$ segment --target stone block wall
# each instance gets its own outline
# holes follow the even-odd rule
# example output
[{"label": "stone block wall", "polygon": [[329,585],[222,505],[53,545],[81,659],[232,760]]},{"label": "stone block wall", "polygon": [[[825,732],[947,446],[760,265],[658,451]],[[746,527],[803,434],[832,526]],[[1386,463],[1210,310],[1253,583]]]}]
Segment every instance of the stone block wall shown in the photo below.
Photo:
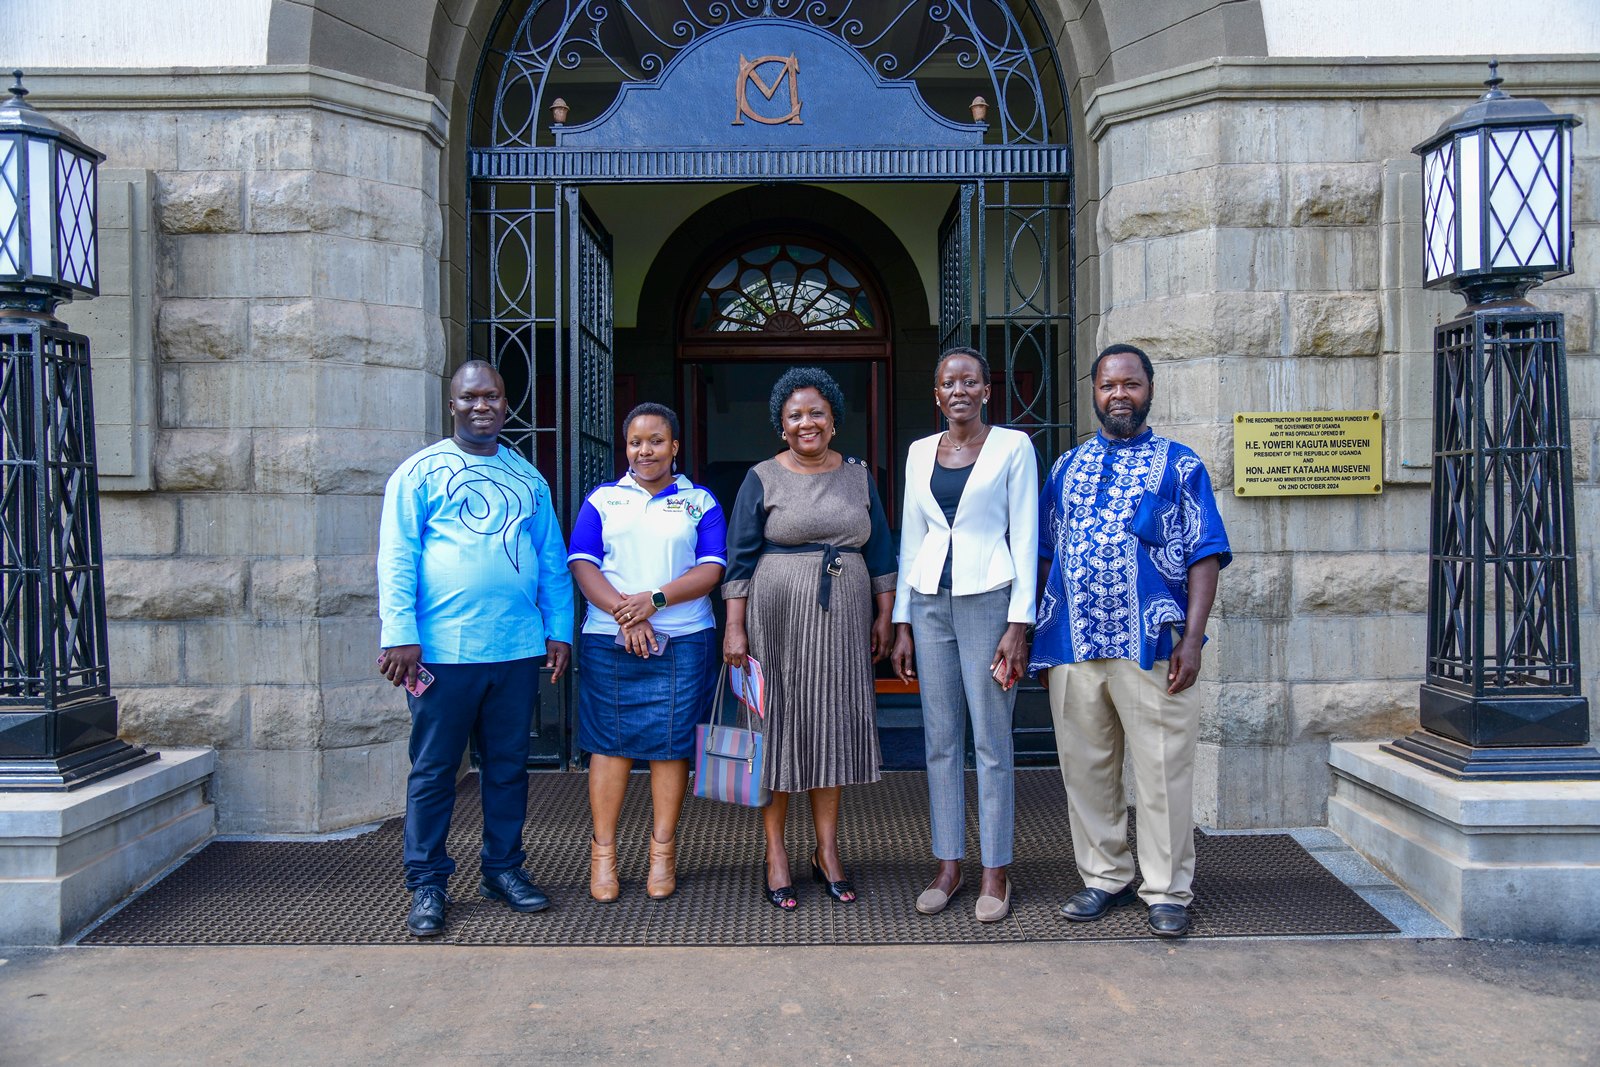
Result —
[{"label": "stone block wall", "polygon": [[[1110,93],[1090,108],[1100,206],[1096,220],[1098,347],[1121,340],[1145,347],[1158,367],[1152,425],[1198,450],[1213,476],[1236,557],[1222,577],[1208,652],[1196,812],[1202,822],[1228,827],[1318,824],[1326,819],[1329,741],[1392,739],[1415,729],[1426,638],[1432,326],[1457,314],[1461,299],[1420,290],[1420,179],[1410,149],[1473,97],[1471,93],[1306,93],[1307,69],[1258,61],[1228,74],[1255,81],[1245,99],[1219,101],[1199,74]],[[1376,497],[1237,499],[1233,494],[1231,417],[1239,411],[1368,409],[1384,412],[1386,492]],[[1575,276],[1535,292],[1535,303],[1567,312],[1587,693],[1600,696],[1594,593],[1600,559],[1600,496],[1592,466],[1600,376],[1593,338],[1600,230],[1594,187],[1600,171],[1600,143],[1580,135],[1575,217],[1582,260]],[[1591,93],[1546,102],[1600,121],[1600,85]],[[1079,423],[1094,425],[1085,393]]]},{"label": "stone block wall", "polygon": [[373,555],[383,482],[402,458],[440,435],[445,353],[440,306],[439,140],[424,130],[317,106],[227,107],[228,94],[203,107],[119,112],[85,108],[63,117],[118,167],[146,169],[153,177],[155,415],[152,491],[104,493],[102,498],[112,677],[125,736],[144,743],[216,746],[218,829],[226,831],[323,831],[381,818],[402,808],[408,723],[404,701],[374,670],[378,639]]},{"label": "stone block wall", "polygon": [[[130,738],[217,746],[218,819],[223,830],[324,830],[360,823],[402,808],[405,706],[372,670],[377,638],[371,558],[383,480],[401,458],[441,433],[446,322],[461,312],[459,294],[444,308],[442,196],[460,241],[460,192],[441,191],[440,173],[459,183],[459,156],[446,157],[442,103],[420,92],[302,67],[213,73],[63,74],[39,80],[37,101],[110,156],[106,166],[147,184],[149,225],[128,224],[128,240],[147,240],[154,387],[126,424],[150,426],[148,490],[118,487],[103,496],[113,678]],[[1198,797],[1200,819],[1221,826],[1310,825],[1324,820],[1329,740],[1397,737],[1413,727],[1425,636],[1431,329],[1461,302],[1419,289],[1420,182],[1410,148],[1471,98],[1478,65],[1449,61],[1288,61],[1233,59],[1183,67],[1083,91],[1079,209],[1081,354],[1117,339],[1141,344],[1159,362],[1153,424],[1201,452],[1221,494],[1237,560],[1224,575],[1208,658]],[[1534,297],[1568,314],[1586,693],[1599,697],[1600,492],[1594,467],[1600,376],[1594,329],[1600,260],[1600,82],[1593,59],[1521,65],[1540,77],[1525,92],[1583,116],[1576,179],[1577,272]],[[1238,500],[1233,498],[1231,415],[1240,411],[1371,407],[1385,415],[1385,493],[1373,498]],[[92,305],[66,309],[67,322],[93,322]],[[1078,425],[1093,425],[1084,390]]]}]

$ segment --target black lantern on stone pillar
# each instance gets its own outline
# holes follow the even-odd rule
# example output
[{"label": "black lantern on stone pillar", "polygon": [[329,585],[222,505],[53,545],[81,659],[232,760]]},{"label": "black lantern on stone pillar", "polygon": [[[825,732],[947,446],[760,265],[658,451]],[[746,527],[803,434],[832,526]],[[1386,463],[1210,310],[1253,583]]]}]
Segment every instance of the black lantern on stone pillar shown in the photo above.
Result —
[{"label": "black lantern on stone pillar", "polygon": [[1543,281],[1572,273],[1572,230],[1571,217],[1572,129],[1582,123],[1573,114],[1555,114],[1539,101],[1512,98],[1501,90],[1496,61],[1492,63],[1485,96],[1443,124],[1432,138],[1412,150],[1423,157],[1424,206],[1424,285],[1428,288],[1449,288],[1464,294],[1470,306],[1520,296]]},{"label": "black lantern on stone pillar", "polygon": [[1469,303],[1461,317],[1436,328],[1427,677],[1421,688],[1421,729],[1383,749],[1454,778],[1544,780],[1600,778],[1600,754],[1589,745],[1588,704],[1581,691],[1572,460],[1562,314],[1537,310],[1522,298],[1535,284],[1572,272],[1570,197],[1572,131],[1579,119],[1503,93],[1494,62],[1486,94],[1413,150],[1423,158],[1425,286],[1460,291]]},{"label": "black lantern on stone pillar", "polygon": [[155,754],[117,739],[117,702],[110,693],[88,338],[69,332],[53,313],[62,301],[98,293],[95,170],[104,157],[27,103],[21,72],[15,72],[16,84],[0,105],[0,790],[68,790],[157,758]]}]

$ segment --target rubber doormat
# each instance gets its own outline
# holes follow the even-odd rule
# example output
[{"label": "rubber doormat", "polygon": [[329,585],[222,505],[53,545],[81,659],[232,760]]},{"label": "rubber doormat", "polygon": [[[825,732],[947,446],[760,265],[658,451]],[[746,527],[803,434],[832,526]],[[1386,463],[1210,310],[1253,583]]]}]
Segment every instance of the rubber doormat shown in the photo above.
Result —
[{"label": "rubber doormat", "polygon": [[[1093,924],[1070,923],[1058,916],[1059,903],[1081,886],[1072,857],[1064,792],[1054,770],[1018,770],[1012,915],[998,924],[979,924],[972,916],[977,858],[975,774],[967,774],[970,882],[944,913],[929,918],[915,912],[914,901],[931,876],[925,775],[890,771],[879,784],[846,789],[840,851],[859,893],[857,903],[837,905],[809,877],[810,821],[800,797],[791,806],[788,841],[802,906],[783,914],[763,900],[759,812],[690,798],[679,828],[679,891],[666,902],[644,896],[649,818],[648,779],[632,775],[618,835],[623,897],[611,905],[594,902],[587,894],[589,824],[586,774],[541,772],[532,777],[526,840],[529,871],[555,902],[547,912],[524,916],[476,895],[480,816],[475,777],[462,781],[449,847],[461,868],[451,882],[446,932],[430,941],[468,945],[605,946],[700,946],[949,943],[1147,939],[1144,906],[1128,906]],[[354,945],[416,943],[403,929],[409,902],[401,876],[402,819],[397,818],[358,838],[313,842],[214,842],[81,939],[87,945]],[[1192,938],[1393,933],[1397,929],[1285,834],[1198,836]]]}]

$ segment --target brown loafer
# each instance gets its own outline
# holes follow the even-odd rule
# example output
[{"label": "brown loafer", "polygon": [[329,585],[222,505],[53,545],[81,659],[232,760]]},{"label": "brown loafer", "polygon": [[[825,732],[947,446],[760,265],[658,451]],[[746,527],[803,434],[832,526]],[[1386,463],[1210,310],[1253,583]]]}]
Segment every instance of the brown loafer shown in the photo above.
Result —
[{"label": "brown loafer", "polygon": [[1012,891],[1012,884],[1008,878],[1003,898],[989,895],[981,895],[976,902],[974,916],[979,923],[995,923],[1004,919],[1010,914]]},{"label": "brown loafer", "polygon": [[663,900],[674,894],[676,887],[675,864],[675,838],[665,843],[656,841],[652,834],[649,847],[649,872],[647,882],[647,896],[654,900]]},{"label": "brown loafer", "polygon": [[918,896],[915,905],[916,911],[924,915],[936,915],[943,911],[953,897],[961,891],[964,882],[960,878],[948,894],[939,889],[936,885],[931,885]]},{"label": "brown loafer", "polygon": [[593,899],[602,902],[615,902],[621,893],[616,860],[616,847],[615,842],[603,846],[591,837],[590,894]]}]

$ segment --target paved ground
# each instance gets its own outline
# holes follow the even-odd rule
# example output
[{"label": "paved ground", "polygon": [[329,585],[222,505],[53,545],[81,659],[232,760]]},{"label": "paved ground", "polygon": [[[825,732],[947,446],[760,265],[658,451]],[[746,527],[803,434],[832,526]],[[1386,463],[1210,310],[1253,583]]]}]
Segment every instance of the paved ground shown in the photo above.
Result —
[{"label": "paved ground", "polygon": [[804,949],[494,949],[441,946],[350,948],[57,949],[12,952],[0,971],[0,1060],[6,1064],[305,1063],[495,1063],[634,1059],[654,1063],[1069,1063],[1086,1065],[1227,1063],[1600,1064],[1600,949],[1480,942],[1373,939]]},{"label": "paved ground", "polygon": [[1288,1064],[1600,1064],[1600,948],[1452,940],[1446,927],[1325,828],[1289,830],[1314,856],[1401,928],[1389,937],[1125,943],[712,949],[535,949],[418,945],[405,947],[0,949],[0,1064],[408,1064],[614,1061],[624,1056],[647,1063],[1069,1063],[1084,1067]]}]

